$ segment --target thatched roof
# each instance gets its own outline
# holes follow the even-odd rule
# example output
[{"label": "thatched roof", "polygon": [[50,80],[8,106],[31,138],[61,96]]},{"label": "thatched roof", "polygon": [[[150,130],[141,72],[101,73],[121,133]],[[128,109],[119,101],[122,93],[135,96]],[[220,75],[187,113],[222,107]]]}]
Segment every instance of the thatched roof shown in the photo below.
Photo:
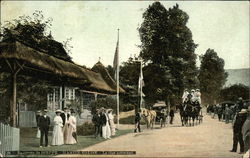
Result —
[{"label": "thatched roof", "polygon": [[[71,62],[65,61],[49,55],[41,52],[30,47],[18,41],[11,42],[0,42],[0,59],[15,59],[26,63],[25,64],[24,69],[29,67],[33,68],[37,70],[42,70],[64,78],[70,78],[72,82],[79,85],[83,85],[84,89],[94,91],[100,91],[108,93],[115,94],[116,92],[116,88],[111,87],[103,78],[101,74],[73,63]],[[1,64],[6,64],[5,62],[1,62]]]},{"label": "thatched roof", "polygon": [[[116,89],[117,86],[115,81],[114,80],[108,72],[104,65],[99,61],[100,62],[98,62],[93,66],[91,70],[96,71],[94,72],[100,73],[105,81],[111,88]],[[124,89],[120,87],[119,90],[119,92],[124,93],[125,91]]]}]

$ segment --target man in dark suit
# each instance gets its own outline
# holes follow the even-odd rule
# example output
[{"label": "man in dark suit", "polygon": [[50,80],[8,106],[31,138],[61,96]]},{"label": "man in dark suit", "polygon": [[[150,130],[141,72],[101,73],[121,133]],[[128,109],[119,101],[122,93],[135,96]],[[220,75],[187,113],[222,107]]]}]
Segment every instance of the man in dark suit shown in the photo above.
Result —
[{"label": "man in dark suit", "polygon": [[240,145],[240,153],[243,153],[244,151],[244,145],[242,133],[242,127],[247,118],[247,111],[246,109],[242,109],[239,113],[236,114],[236,118],[234,123],[233,126],[233,150],[232,148],[231,152],[236,152],[237,150],[238,142]]},{"label": "man in dark suit", "polygon": [[100,113],[101,113],[99,109],[97,109],[95,114],[93,115],[92,122],[94,123],[95,127],[95,137],[96,139],[99,134],[101,137],[101,129],[102,129],[100,117]]},{"label": "man in dark suit", "polygon": [[64,107],[64,112],[60,114],[61,117],[63,121],[63,126],[64,126],[67,119],[69,118],[68,109],[67,107]]},{"label": "man in dark suit", "polygon": [[38,125],[41,132],[40,143],[40,147],[44,146],[43,145],[43,138],[45,134],[45,147],[49,147],[48,144],[48,133],[50,124],[50,120],[49,116],[45,115],[47,114],[47,110],[45,109],[43,112],[43,116],[40,116],[39,118],[39,122],[38,120],[39,124]]}]

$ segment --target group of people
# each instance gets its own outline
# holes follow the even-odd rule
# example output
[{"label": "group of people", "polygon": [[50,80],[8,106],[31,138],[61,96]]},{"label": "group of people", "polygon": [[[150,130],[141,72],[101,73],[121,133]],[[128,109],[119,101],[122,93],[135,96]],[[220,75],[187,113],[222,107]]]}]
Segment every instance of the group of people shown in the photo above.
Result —
[{"label": "group of people", "polygon": [[116,134],[116,130],[114,122],[113,110],[111,109],[106,109],[102,107],[99,109],[97,109],[93,115],[92,122],[94,123],[95,127],[95,138],[97,138],[99,136],[104,138],[105,139],[111,139],[111,136],[114,136]]},{"label": "group of people", "polygon": [[[55,111],[56,115],[53,120],[54,125],[53,129],[51,145],[73,144],[77,143],[76,124],[76,117],[74,116],[75,112],[73,109],[69,109],[65,106],[64,111],[58,110]],[[42,111],[38,111],[37,120],[38,131],[37,132],[37,138],[40,138],[40,147],[43,147],[43,142],[45,136],[45,147],[49,147],[48,142],[48,135],[50,124],[50,117],[46,115],[48,111],[46,109],[41,112]]]},{"label": "group of people", "polygon": [[190,93],[187,88],[186,90],[185,88],[182,98],[182,103],[184,103],[187,98],[190,98],[192,102],[198,101],[198,102],[201,106],[201,93],[199,89],[194,90],[193,88]]},{"label": "group of people", "polygon": [[231,152],[236,152],[237,150],[238,142],[240,145],[240,153],[246,153],[249,149],[250,151],[250,105],[243,102],[242,98],[240,97],[235,105],[231,105],[231,106],[227,104],[219,105],[221,104],[213,105],[208,105],[207,108],[207,113],[208,113],[213,116],[211,117],[214,118],[217,114],[219,121],[225,121],[225,123],[229,123],[230,119],[232,121],[233,131],[233,146]]}]

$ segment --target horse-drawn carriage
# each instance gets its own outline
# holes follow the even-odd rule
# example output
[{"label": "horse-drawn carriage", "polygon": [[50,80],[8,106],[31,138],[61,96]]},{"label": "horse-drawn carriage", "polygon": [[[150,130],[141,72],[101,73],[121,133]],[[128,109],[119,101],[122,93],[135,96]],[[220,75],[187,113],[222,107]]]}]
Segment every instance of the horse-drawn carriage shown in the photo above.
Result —
[{"label": "horse-drawn carriage", "polygon": [[165,102],[161,101],[156,103],[155,103],[152,108],[152,111],[153,109],[156,113],[156,122],[160,124],[161,127],[166,126],[167,118],[168,114],[168,110],[166,105]]}]

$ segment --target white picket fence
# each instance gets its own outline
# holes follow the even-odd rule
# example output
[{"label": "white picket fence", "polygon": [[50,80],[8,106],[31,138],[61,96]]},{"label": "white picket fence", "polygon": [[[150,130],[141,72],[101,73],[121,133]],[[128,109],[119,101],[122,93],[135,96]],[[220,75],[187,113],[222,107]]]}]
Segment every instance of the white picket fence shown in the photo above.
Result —
[{"label": "white picket fence", "polygon": [[19,150],[20,140],[20,129],[11,127],[8,125],[7,125],[0,123],[0,154],[2,154],[4,157],[6,151],[17,151]]}]

